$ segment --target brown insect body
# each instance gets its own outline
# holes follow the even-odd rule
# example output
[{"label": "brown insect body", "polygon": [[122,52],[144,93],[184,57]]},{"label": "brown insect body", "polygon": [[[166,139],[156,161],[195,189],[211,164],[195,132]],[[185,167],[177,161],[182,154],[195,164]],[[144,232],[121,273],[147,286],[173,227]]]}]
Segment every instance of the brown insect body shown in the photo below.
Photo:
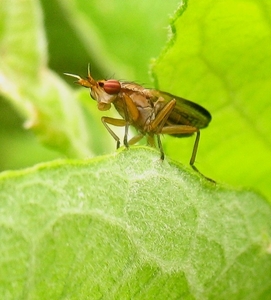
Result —
[{"label": "brown insect body", "polygon": [[[93,99],[97,101],[98,110],[109,110],[112,103],[122,118],[118,119],[107,117],[102,117],[102,122],[111,135],[117,141],[117,149],[120,145],[120,139],[108,125],[125,126],[124,144],[126,147],[139,141],[143,136],[147,135],[148,143],[153,146],[155,145],[154,136],[157,136],[158,145],[161,153],[161,159],[165,159],[160,138],[160,134],[168,134],[180,137],[190,136],[194,133],[197,133],[192,155],[190,161],[190,165],[197,171],[198,171],[194,164],[200,136],[200,129],[207,127],[211,119],[210,113],[203,107],[191,101],[163,92],[153,89],[148,89],[138,84],[130,82],[120,81],[113,79],[95,81],[88,71],[87,79],[83,79],[79,76],[71,74],[65,74],[77,78],[77,83],[85,87],[90,88],[90,94]],[[129,141],[127,139],[129,126],[135,127],[139,133]]]},{"label": "brown insect body", "polygon": [[[152,118],[154,111],[153,103],[150,98],[151,96],[148,90],[144,89],[138,85],[124,82],[120,82],[121,84],[121,89],[113,103],[116,109],[123,119],[127,119],[130,125],[135,127],[138,131],[144,134],[148,131],[147,127],[150,122]],[[135,105],[138,111],[138,113],[131,114],[127,113],[127,108],[126,103],[123,99],[123,94],[129,97]],[[132,84],[132,88],[130,87]]]}]

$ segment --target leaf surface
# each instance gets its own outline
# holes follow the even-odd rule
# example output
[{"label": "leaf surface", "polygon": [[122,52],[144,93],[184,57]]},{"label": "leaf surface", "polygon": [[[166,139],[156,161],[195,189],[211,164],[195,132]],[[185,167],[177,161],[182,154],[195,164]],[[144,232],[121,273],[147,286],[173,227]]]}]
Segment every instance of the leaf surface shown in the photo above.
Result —
[{"label": "leaf surface", "polygon": [[1,245],[0,250],[1,258],[0,293],[6,299],[24,298],[29,299],[58,299],[62,297],[69,299],[98,299],[102,298],[115,299],[249,299],[267,299],[271,291],[270,279],[271,273],[270,247],[271,243],[271,207],[265,200],[250,191],[235,191],[209,182],[194,172],[183,169],[168,161],[161,162],[157,151],[140,147],[133,147],[128,151],[124,150],[115,155],[84,161],[56,161],[22,171],[2,173],[0,180],[1,217],[0,224]]},{"label": "leaf surface", "polygon": [[[270,104],[271,84],[271,59],[270,55],[271,47],[270,27],[271,21],[271,3],[263,0],[244,1],[240,0],[220,1],[209,0],[205,1],[194,0],[189,2],[185,1],[176,14],[172,26],[172,38],[166,49],[156,61],[153,67],[153,73],[156,79],[157,86],[161,89],[194,101],[205,107],[211,112],[213,119],[209,127],[202,132],[202,139],[200,143],[197,161],[202,171],[219,181],[223,181],[236,186],[254,187],[271,199],[270,171],[271,167],[271,140],[269,132],[271,108]],[[182,155],[187,162],[191,154],[192,142],[178,139],[168,139],[167,152],[170,157],[180,160]]]}]

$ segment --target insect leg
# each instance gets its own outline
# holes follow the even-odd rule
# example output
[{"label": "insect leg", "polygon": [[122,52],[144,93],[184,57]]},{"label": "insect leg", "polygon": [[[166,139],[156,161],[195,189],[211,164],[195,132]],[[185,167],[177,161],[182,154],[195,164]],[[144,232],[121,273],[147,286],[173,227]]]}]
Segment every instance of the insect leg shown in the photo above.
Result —
[{"label": "insect leg", "polygon": [[161,161],[162,160],[164,160],[164,153],[162,144],[161,140],[160,135],[169,116],[176,104],[176,100],[174,99],[171,100],[171,101],[166,104],[151,123],[148,129],[149,132],[152,132],[156,134],[157,136],[157,141],[160,152]]},{"label": "insect leg", "polygon": [[145,136],[143,134],[139,134],[135,136],[130,139],[128,143],[130,145],[134,145],[135,144],[143,138]]},{"label": "insect leg", "polygon": [[215,183],[215,181],[209,178],[204,175],[197,169],[195,165],[194,165],[198,148],[200,137],[200,132],[198,128],[192,126],[186,125],[169,125],[171,126],[166,126],[162,128],[161,133],[164,134],[173,134],[189,135],[195,133],[196,133],[196,138],[194,144],[192,153],[190,161],[190,165],[194,170],[200,174],[209,181]]},{"label": "insect leg", "polygon": [[157,136],[157,139],[158,145],[160,152],[160,157],[163,162],[164,159],[164,153],[162,144],[159,133]]},{"label": "insect leg", "polygon": [[125,104],[125,116],[128,121],[129,117],[134,121],[136,121],[137,120],[139,116],[139,112],[137,107],[133,101],[127,94],[123,93],[123,97]]},{"label": "insect leg", "polygon": [[126,148],[130,147],[129,146],[128,139],[128,137],[129,123],[127,122],[126,121],[125,128],[124,141],[123,142]]},{"label": "insect leg", "polygon": [[170,114],[174,108],[176,104],[176,100],[174,99],[171,100],[171,101],[167,103],[157,115],[150,125],[149,131],[156,132],[154,133],[158,134],[161,132],[164,125],[168,119],[168,118]]},{"label": "insect leg", "polygon": [[200,174],[209,181],[213,183],[217,183],[212,179],[210,178],[205,176],[205,175],[200,172],[194,164],[195,161],[198,148],[198,146],[200,138],[200,132],[198,129],[196,136],[196,137],[193,148],[192,155],[190,161],[190,165],[194,170]]},{"label": "insect leg", "polygon": [[175,134],[188,135],[192,134],[196,132],[197,134],[193,149],[192,155],[190,160],[190,164],[192,168],[196,170],[196,168],[194,165],[195,160],[199,142],[200,134],[200,132],[198,128],[192,126],[186,125],[169,125],[171,126],[166,126],[161,129],[161,133],[164,134]]},{"label": "insect leg", "polygon": [[123,93],[122,95],[124,103],[123,108],[124,106],[124,114],[126,122],[125,127],[124,141],[123,142],[127,149],[129,146],[128,137],[129,121],[131,118],[134,122],[135,121],[137,120],[139,116],[139,112],[138,109],[133,101],[127,94]]},{"label": "insect leg", "polygon": [[195,161],[198,148],[199,141],[200,137],[200,131],[198,130],[196,134],[196,138],[194,144],[192,154],[190,161],[190,164],[192,168],[197,170],[199,172],[194,165],[194,163]]},{"label": "insect leg", "polygon": [[101,120],[103,124],[108,131],[115,140],[117,143],[117,150],[120,146],[120,140],[119,138],[114,132],[108,125],[109,124],[116,126],[126,126],[127,124],[127,122],[126,121],[122,119],[118,119],[107,117],[102,117]]}]

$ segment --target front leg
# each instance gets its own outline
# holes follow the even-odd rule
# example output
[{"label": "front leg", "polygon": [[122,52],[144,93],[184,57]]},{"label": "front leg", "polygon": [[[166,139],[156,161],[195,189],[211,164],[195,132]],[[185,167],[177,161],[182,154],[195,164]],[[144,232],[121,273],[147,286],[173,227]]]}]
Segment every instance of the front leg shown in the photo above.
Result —
[{"label": "front leg", "polygon": [[[117,119],[109,117],[102,117],[101,120],[103,124],[112,137],[114,138],[117,143],[117,150],[120,146],[120,139],[115,133],[108,125],[108,124],[121,127],[125,126],[124,146],[128,147],[127,138],[127,137],[129,125],[124,119]],[[125,142],[126,139],[126,144]]]},{"label": "front leg", "polygon": [[[124,115],[124,119],[117,119],[109,117],[102,117],[101,121],[104,125],[108,131],[115,140],[117,143],[117,150],[120,146],[120,139],[108,125],[108,124],[116,126],[124,126],[125,128],[124,138],[123,142],[126,148],[130,147],[129,146],[128,137],[128,133],[129,127],[131,122],[136,122],[136,121],[139,117],[139,112],[137,107],[133,101],[127,94],[123,93],[120,98],[122,101],[122,107]],[[115,104],[115,106],[118,111],[118,105]]]},{"label": "front leg", "polygon": [[126,122],[125,125],[124,144],[128,149],[129,145],[128,138],[128,133],[130,122],[130,121],[135,122],[137,121],[139,117],[139,113],[138,109],[136,105],[130,97],[130,96],[125,93],[122,94],[123,104],[124,118]]}]

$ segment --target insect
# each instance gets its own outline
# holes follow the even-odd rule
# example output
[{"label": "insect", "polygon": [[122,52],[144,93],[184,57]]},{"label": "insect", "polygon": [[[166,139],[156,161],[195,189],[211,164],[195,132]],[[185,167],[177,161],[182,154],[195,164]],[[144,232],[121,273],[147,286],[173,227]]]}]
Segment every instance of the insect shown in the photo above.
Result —
[{"label": "insect", "polygon": [[[108,125],[119,126],[123,126],[125,130],[123,143],[127,148],[131,145],[134,144],[146,136],[149,145],[155,146],[155,137],[156,137],[162,160],[164,160],[164,153],[160,137],[161,134],[167,134],[178,137],[185,137],[190,136],[196,133],[196,136],[190,162],[192,168],[201,174],[194,165],[200,138],[200,129],[207,127],[211,119],[210,113],[203,107],[191,101],[154,89],[148,89],[138,84],[132,82],[120,81],[113,79],[96,81],[90,74],[90,70],[88,67],[88,74],[85,80],[77,75],[66,73],[64,74],[77,79],[76,83],[90,89],[90,96],[97,101],[98,109],[102,111],[109,110],[112,103],[122,118],[101,117],[101,120],[107,130],[117,143],[117,148],[120,148],[120,139]],[[138,134],[128,141],[128,131],[130,125],[137,129]],[[213,180],[206,177],[209,181]]]}]

